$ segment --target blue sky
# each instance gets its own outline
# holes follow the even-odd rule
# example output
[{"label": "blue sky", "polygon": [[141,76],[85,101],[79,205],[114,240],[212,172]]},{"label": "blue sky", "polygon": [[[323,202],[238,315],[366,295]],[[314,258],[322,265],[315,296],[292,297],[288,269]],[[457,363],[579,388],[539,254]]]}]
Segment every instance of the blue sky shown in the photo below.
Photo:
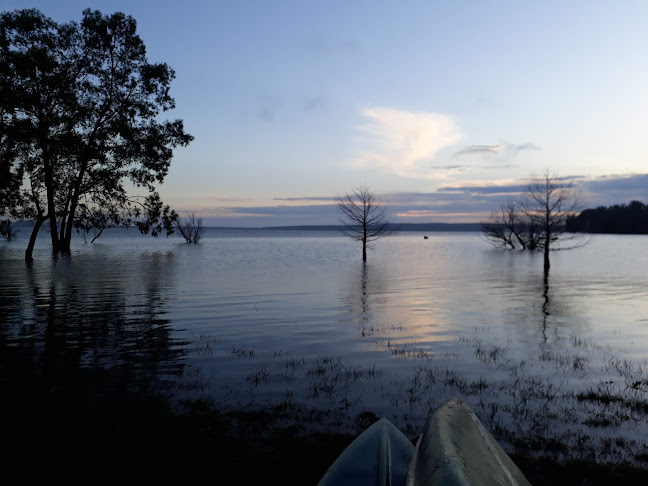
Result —
[{"label": "blue sky", "polygon": [[181,213],[196,212],[209,224],[232,226],[270,226],[292,224],[331,224],[339,221],[334,198],[364,183],[389,203],[392,220],[403,223],[481,221],[530,176],[546,169],[575,181],[586,207],[648,199],[646,131],[648,127],[648,2],[642,1],[361,1],[163,1],[74,1],[2,1],[2,10],[37,8],[57,21],[80,20],[84,7],[133,15],[151,61],[168,63],[177,73],[171,91],[177,106],[168,118],[181,118],[196,140],[188,147],[177,150],[168,177],[160,189],[163,198]]}]

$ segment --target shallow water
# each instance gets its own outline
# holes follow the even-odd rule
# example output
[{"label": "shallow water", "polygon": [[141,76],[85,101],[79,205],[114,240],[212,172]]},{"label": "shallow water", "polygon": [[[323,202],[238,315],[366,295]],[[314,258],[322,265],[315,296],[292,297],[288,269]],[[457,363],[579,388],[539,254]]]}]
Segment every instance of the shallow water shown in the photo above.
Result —
[{"label": "shallow water", "polygon": [[114,385],[142,389],[163,383],[175,383],[175,398],[208,396],[227,409],[279,403],[336,412],[338,425],[365,409],[387,417],[403,428],[416,427],[433,408],[452,396],[466,400],[492,429],[523,434],[594,434],[635,440],[647,431],[646,414],[636,414],[611,426],[587,425],[625,412],[600,401],[604,394],[644,403],[648,386],[644,368],[648,338],[648,255],[643,249],[646,239],[641,236],[596,236],[584,247],[554,254],[547,286],[539,255],[494,250],[475,233],[409,233],[403,233],[374,242],[365,266],[357,243],[331,232],[209,229],[200,245],[185,245],[178,237],[154,239],[123,230],[112,230],[91,245],[75,240],[71,255],[52,259],[43,233],[31,268],[21,261],[26,238],[0,245],[0,345],[13,352],[4,372],[27,366],[56,384],[83,368],[115,371]]}]

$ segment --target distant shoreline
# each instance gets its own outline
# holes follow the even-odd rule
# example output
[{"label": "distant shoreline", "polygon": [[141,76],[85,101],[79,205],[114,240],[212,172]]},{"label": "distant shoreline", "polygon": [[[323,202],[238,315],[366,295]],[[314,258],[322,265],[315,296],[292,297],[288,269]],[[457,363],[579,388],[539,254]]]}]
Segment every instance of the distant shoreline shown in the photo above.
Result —
[{"label": "distant shoreline", "polygon": [[[404,223],[402,224],[395,223],[388,225],[388,229],[395,232],[477,232],[481,231],[481,223]],[[217,226],[205,225],[205,229],[228,230],[280,230],[284,231],[288,230],[311,231],[341,231],[346,228],[342,225],[298,225],[276,226],[252,227],[228,226]],[[33,221],[17,221],[13,224],[19,229],[33,226]],[[41,231],[46,231],[50,228],[46,225],[42,225]]]},{"label": "distant shoreline", "polygon": [[[427,231],[431,232],[438,231],[451,231],[470,232],[481,231],[481,223],[422,223],[418,224],[414,223],[406,223],[402,224],[394,224],[388,225],[388,229],[393,231],[400,232],[417,231],[415,232]],[[322,231],[326,230],[337,231],[344,230],[346,227],[339,225],[298,225],[294,226],[279,226],[255,228],[255,229],[272,230],[318,230]],[[245,229],[243,228],[235,228],[238,229]]]}]

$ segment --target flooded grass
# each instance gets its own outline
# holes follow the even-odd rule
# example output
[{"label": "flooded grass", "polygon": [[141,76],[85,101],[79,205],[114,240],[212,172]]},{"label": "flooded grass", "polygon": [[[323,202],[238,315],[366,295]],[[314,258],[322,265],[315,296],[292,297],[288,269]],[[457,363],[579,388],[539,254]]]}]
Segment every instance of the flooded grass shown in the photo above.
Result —
[{"label": "flooded grass", "polygon": [[[331,353],[308,359],[281,350],[262,351],[246,346],[240,347],[202,336],[195,351],[204,353],[208,342],[211,354],[249,366],[239,387],[230,387],[219,396],[213,396],[213,377],[204,369],[187,366],[183,381],[159,383],[159,390],[176,401],[161,400],[159,395],[128,393],[100,398],[79,384],[68,390],[44,390],[36,397],[33,387],[4,391],[16,400],[3,403],[3,415],[10,418],[4,436],[13,449],[4,458],[23,474],[24,480],[63,477],[61,464],[73,464],[74,474],[100,474],[106,478],[145,477],[149,480],[202,480],[205,474],[218,475],[218,480],[257,484],[275,480],[287,484],[315,484],[341,451],[360,433],[380,417],[386,416],[414,442],[428,414],[453,396],[468,403],[534,485],[554,484],[589,485],[644,482],[648,476],[648,446],[645,439],[648,425],[648,378],[646,366],[580,340],[570,348],[540,350],[536,356],[515,357],[515,350],[500,343],[475,338],[459,339],[465,350],[452,359],[442,354],[410,354],[392,357],[407,373],[397,373],[376,364],[357,363]],[[478,377],[461,372],[463,359],[473,359],[483,364]],[[188,390],[196,394],[191,399],[180,399]]]},{"label": "flooded grass", "polygon": [[[600,484],[623,477],[648,478],[648,366],[624,358],[621,352],[577,337],[569,337],[559,346],[540,348],[537,353],[518,356],[510,344],[494,341],[485,330],[457,338],[460,350],[452,353],[436,353],[421,343],[399,343],[395,340],[377,341],[377,349],[404,363],[397,371],[375,364],[357,364],[341,356],[328,354],[309,359],[276,349],[268,357],[258,350],[251,355],[248,347],[221,347],[233,357],[258,357],[259,363],[251,368],[240,391],[233,390],[230,398],[214,400],[214,408],[226,414],[259,414],[277,430],[299,431],[299,435],[334,434],[349,438],[358,434],[379,417],[385,416],[414,440],[428,415],[449,398],[459,398],[471,407],[534,484]],[[466,359],[480,363],[478,376],[460,371],[476,367],[464,366]],[[254,390],[254,396],[246,397],[243,389]],[[580,471],[580,480],[574,480],[573,471]]]}]

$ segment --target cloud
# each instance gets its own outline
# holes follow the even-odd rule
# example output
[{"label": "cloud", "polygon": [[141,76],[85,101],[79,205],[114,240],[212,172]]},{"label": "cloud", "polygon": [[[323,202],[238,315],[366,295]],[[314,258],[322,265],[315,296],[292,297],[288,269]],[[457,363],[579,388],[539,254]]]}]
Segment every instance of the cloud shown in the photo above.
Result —
[{"label": "cloud", "polygon": [[382,107],[374,107],[361,110],[365,121],[358,129],[365,135],[362,139],[364,147],[352,162],[355,167],[374,168],[405,177],[426,176],[430,171],[429,164],[441,150],[461,140],[462,134],[453,119],[445,115],[429,112],[414,112]]},{"label": "cloud", "polygon": [[514,164],[484,165],[476,165],[456,164],[454,165],[430,165],[429,168],[431,169],[440,170],[453,171],[457,173],[466,172],[469,170],[477,169],[480,170],[489,170],[519,167]]},{"label": "cloud", "polygon": [[523,144],[518,145],[512,144],[507,144],[510,150],[515,151],[513,152],[517,153],[524,150],[541,150],[541,147],[535,145],[531,143],[525,143]]},{"label": "cloud", "polygon": [[[518,179],[485,183],[447,185],[428,192],[397,192],[383,195],[391,220],[396,223],[459,222],[479,222],[487,219],[491,211],[495,210],[509,198],[517,198],[527,190],[528,179]],[[340,212],[333,196],[305,196],[297,197],[274,198],[286,204],[269,205],[240,203],[235,206],[214,208],[203,207],[200,213],[206,223],[212,225],[257,227],[264,226],[339,224]],[[590,178],[582,176],[565,176],[560,179],[573,183],[576,190],[582,192],[583,209],[626,203],[635,200],[648,203],[648,174],[615,174],[602,177]]]},{"label": "cloud", "polygon": [[210,196],[207,198],[211,201],[221,202],[225,203],[236,202],[244,202],[250,200],[249,198],[239,197],[226,197],[214,196]]},{"label": "cloud", "polygon": [[455,157],[459,157],[464,155],[481,154],[496,154],[501,152],[504,148],[504,146],[500,144],[496,145],[472,145],[465,148],[459,151],[454,154]]},{"label": "cloud", "polygon": [[584,178],[576,182],[583,191],[582,197],[584,205],[591,208],[603,205],[606,206],[616,204],[628,203],[633,200],[637,200],[645,203],[648,202],[648,174],[628,174],[618,175],[616,174],[588,179]]},{"label": "cloud", "polygon": [[293,202],[298,201],[318,201],[333,202],[337,201],[337,198],[332,196],[306,196],[302,197],[277,197],[272,200],[279,201]]},{"label": "cloud", "polygon": [[462,193],[485,196],[498,195],[516,195],[525,192],[528,186],[528,182],[523,182],[517,181],[509,184],[496,184],[474,185],[446,186],[440,187],[436,190],[439,192]]},{"label": "cloud", "polygon": [[531,143],[516,144],[506,143],[500,143],[495,145],[471,145],[453,154],[452,157],[457,158],[476,156],[497,157],[500,159],[511,159],[519,154],[520,152],[528,150],[539,150],[541,148]]},{"label": "cloud", "polygon": [[459,171],[471,168],[474,166],[466,165],[460,165],[454,164],[456,165],[431,165],[430,168],[446,170],[459,170]]},{"label": "cloud", "polygon": [[[593,178],[577,175],[559,176],[558,180],[571,184],[576,191],[581,193],[581,201],[584,207],[590,208],[609,205],[627,203],[633,200],[648,202],[648,174],[615,174]],[[472,197],[480,197],[495,200],[508,197],[517,197],[526,192],[529,180],[522,179],[505,182],[498,182],[487,184],[469,184],[437,187],[436,193],[453,195],[462,194]]]}]

